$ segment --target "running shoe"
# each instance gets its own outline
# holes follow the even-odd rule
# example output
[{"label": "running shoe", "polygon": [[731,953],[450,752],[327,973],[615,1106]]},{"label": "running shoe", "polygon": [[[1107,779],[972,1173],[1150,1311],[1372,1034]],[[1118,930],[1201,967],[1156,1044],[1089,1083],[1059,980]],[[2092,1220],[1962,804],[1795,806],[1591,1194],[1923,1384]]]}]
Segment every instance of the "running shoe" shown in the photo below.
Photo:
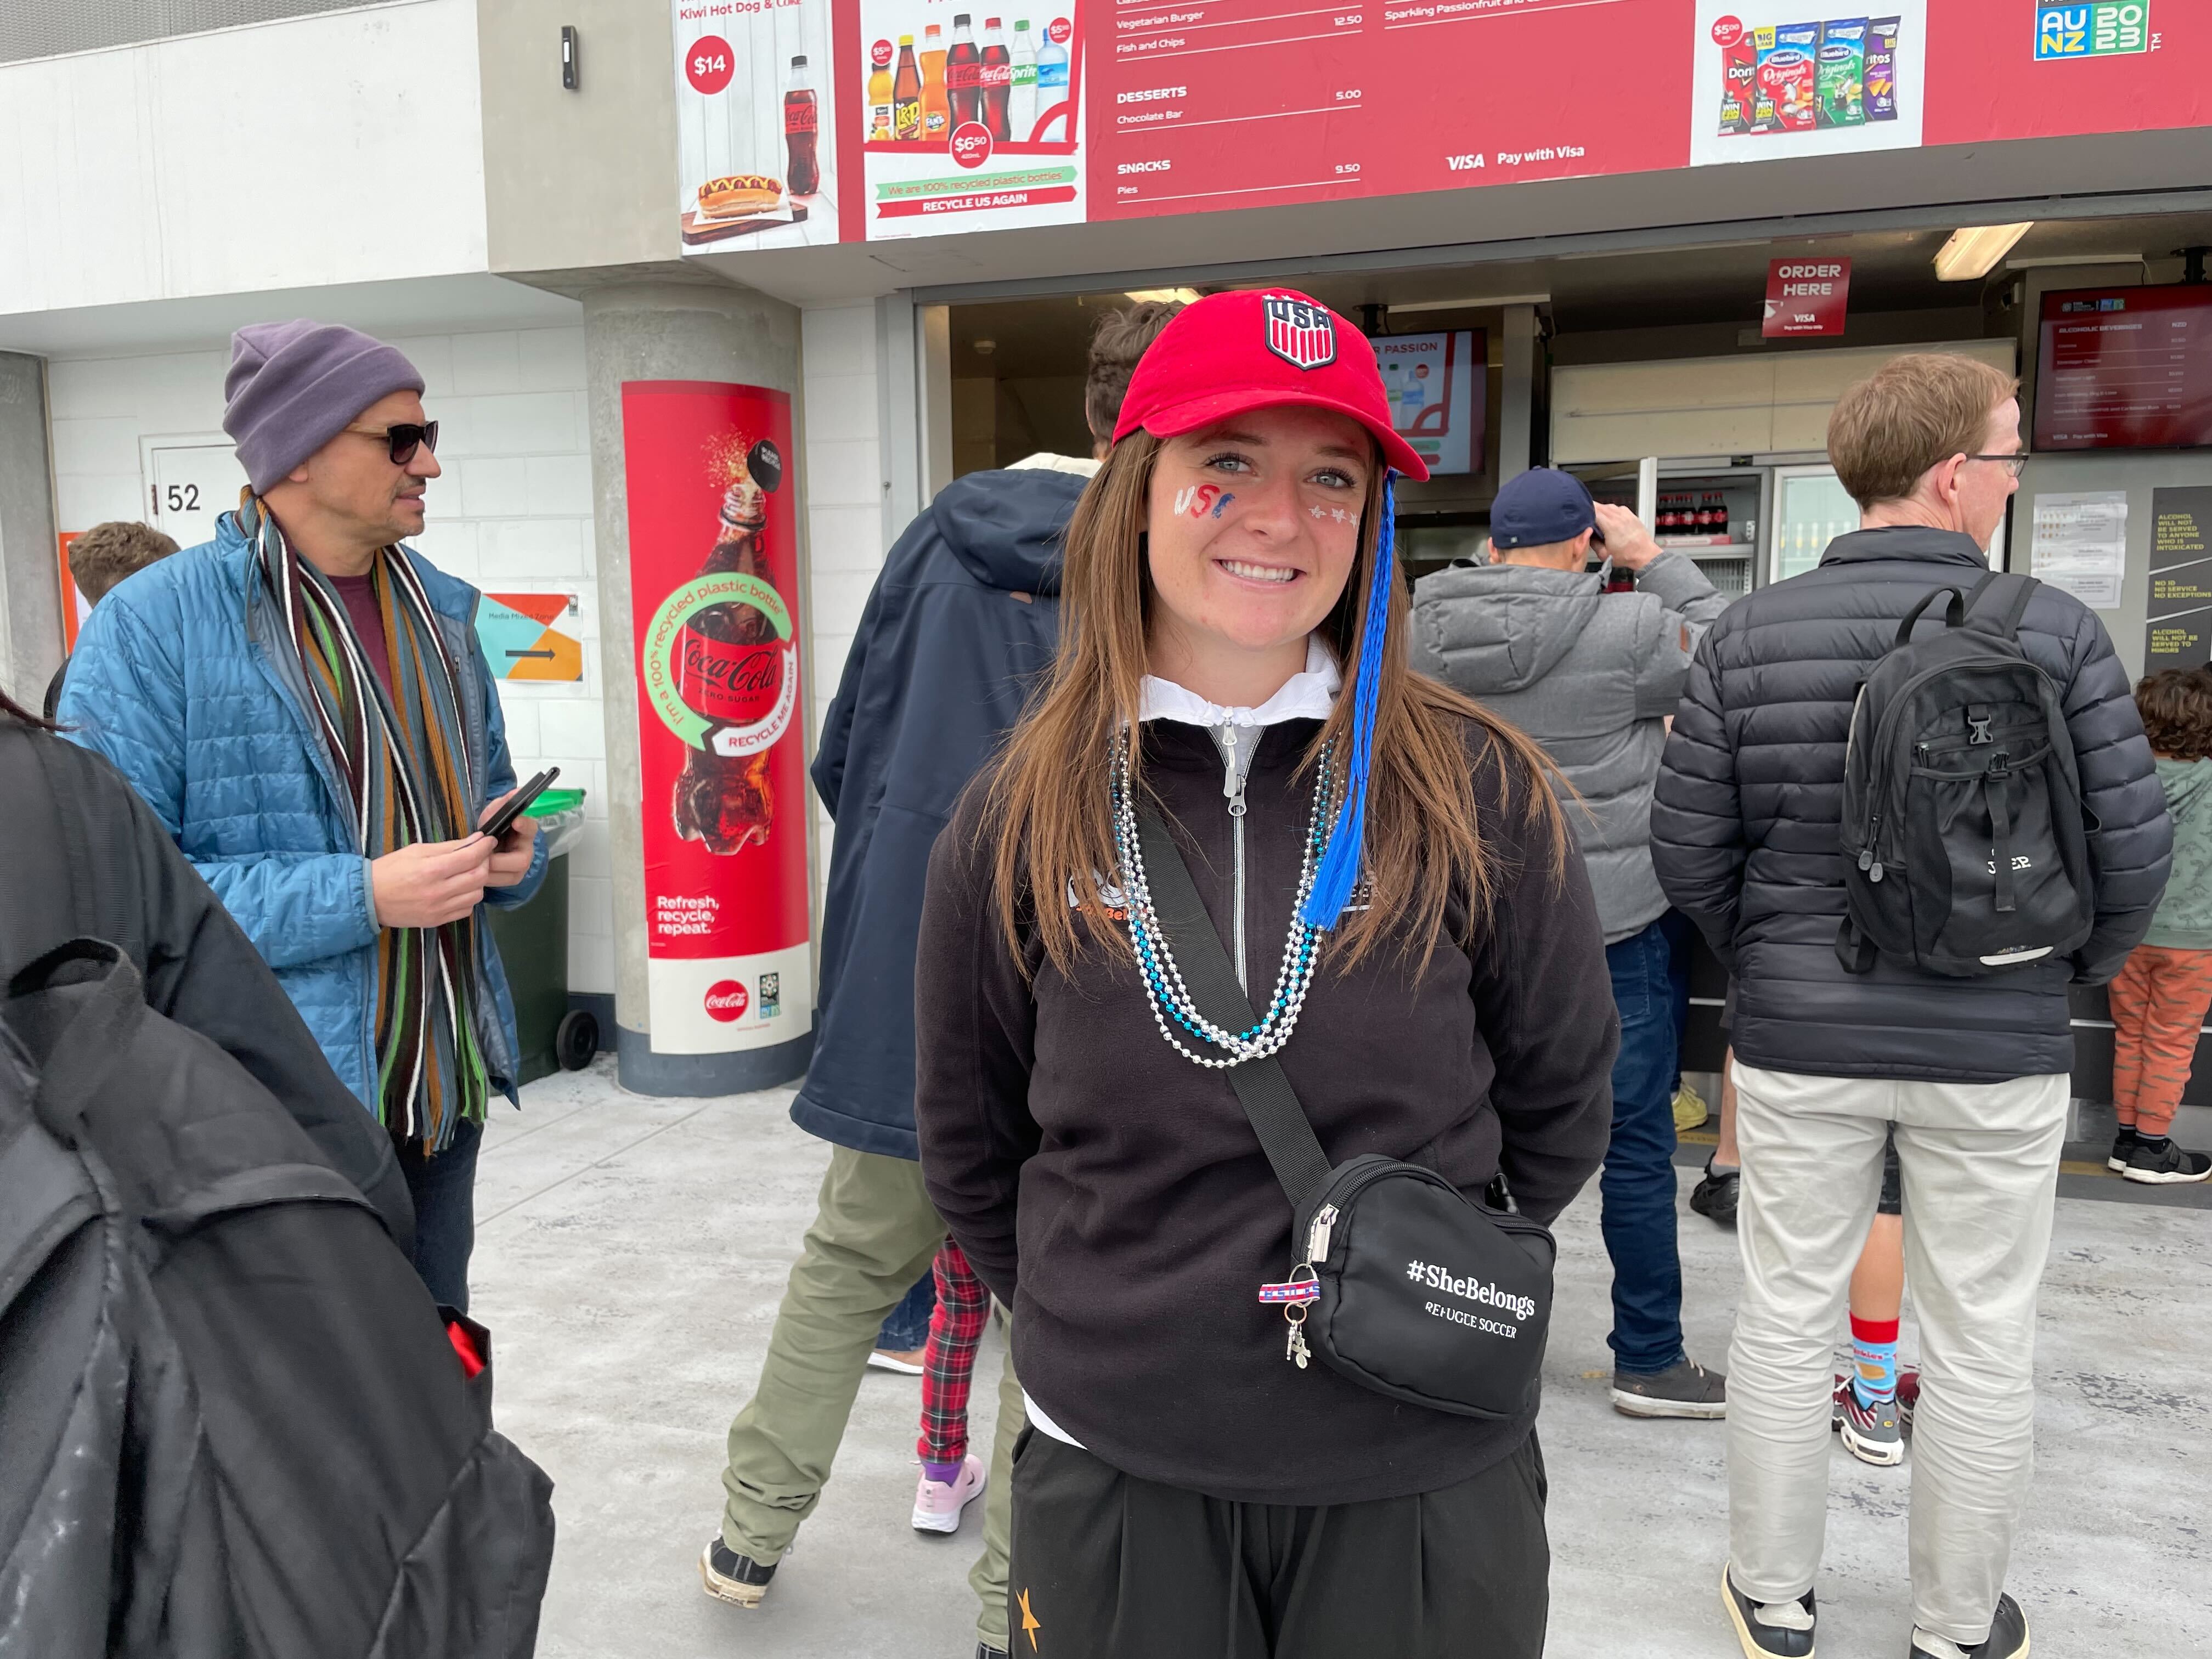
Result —
[{"label": "running shoe", "polygon": [[2113,1146],[2106,1161],[2109,1168],[2115,1171],[2124,1171],[2139,1140],[2137,1130],[2131,1125],[2123,1125],[2118,1127]]},{"label": "running shoe", "polygon": [[986,1465],[972,1453],[964,1458],[958,1476],[951,1483],[933,1480],[926,1468],[920,1476],[910,1522],[916,1530],[951,1534],[958,1529],[964,1507],[981,1492],[987,1480]]},{"label": "running shoe", "polygon": [[1903,1462],[1904,1452],[1899,1409],[1894,1399],[1862,1406],[1849,1378],[1840,1379],[1834,1396],[1833,1421],[1847,1449],[1860,1461],[1880,1467],[1894,1467]]},{"label": "running shoe", "polygon": [[1919,1401],[1921,1380],[1920,1374],[1916,1370],[1900,1368],[1898,1376],[1896,1395],[1901,1432],[1909,1438],[1914,1431],[1914,1418]]},{"label": "running shoe", "polygon": [[2179,1148],[2169,1137],[2160,1137],[2155,1139],[2138,1139],[2122,1172],[2124,1180],[2148,1184],[2201,1183],[2212,1175],[2212,1157]]}]

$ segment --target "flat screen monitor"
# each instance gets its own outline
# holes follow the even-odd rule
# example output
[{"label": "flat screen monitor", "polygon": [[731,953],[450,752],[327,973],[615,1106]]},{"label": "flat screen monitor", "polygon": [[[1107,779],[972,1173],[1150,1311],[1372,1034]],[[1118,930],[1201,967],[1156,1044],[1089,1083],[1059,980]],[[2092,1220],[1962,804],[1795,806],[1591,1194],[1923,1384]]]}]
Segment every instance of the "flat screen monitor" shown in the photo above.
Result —
[{"label": "flat screen monitor", "polygon": [[2043,295],[2033,447],[2037,450],[2154,449],[2212,447],[2212,283],[2052,292]]}]

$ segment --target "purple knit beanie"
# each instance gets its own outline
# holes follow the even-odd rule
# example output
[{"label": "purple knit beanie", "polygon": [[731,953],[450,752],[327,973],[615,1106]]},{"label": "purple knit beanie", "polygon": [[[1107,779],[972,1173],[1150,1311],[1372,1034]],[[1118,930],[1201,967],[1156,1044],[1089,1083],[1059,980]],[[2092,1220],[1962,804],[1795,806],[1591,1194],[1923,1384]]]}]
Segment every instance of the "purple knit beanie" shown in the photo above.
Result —
[{"label": "purple knit beanie", "polygon": [[423,392],[423,378],[401,351],[348,326],[300,319],[241,327],[233,336],[233,357],[225,380],[224,428],[236,443],[238,458],[256,495],[264,492],[327,443],[377,400],[397,391]]}]

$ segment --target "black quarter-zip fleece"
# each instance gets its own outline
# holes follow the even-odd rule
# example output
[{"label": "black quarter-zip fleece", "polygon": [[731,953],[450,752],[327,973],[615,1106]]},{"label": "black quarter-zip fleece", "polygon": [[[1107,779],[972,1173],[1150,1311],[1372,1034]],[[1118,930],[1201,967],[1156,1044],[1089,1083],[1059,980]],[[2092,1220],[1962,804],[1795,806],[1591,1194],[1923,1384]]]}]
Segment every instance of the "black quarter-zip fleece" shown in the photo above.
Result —
[{"label": "black quarter-zip fleece", "polygon": [[[1438,1489],[1469,1478],[1518,1446],[1534,1420],[1482,1422],[1390,1401],[1317,1364],[1302,1371],[1286,1360],[1284,1315],[1256,1297],[1292,1267],[1291,1213],[1224,1072],[1198,1067],[1167,1046],[1133,963],[1091,949],[1070,975],[1052,968],[1027,932],[1022,960],[1009,951],[995,915],[979,781],[936,845],[929,870],[917,964],[917,1127],[931,1196],[981,1278],[1014,1312],[1015,1364],[1030,1396],[1088,1450],[1129,1474],[1231,1500],[1307,1505],[1354,1502]],[[1521,810],[1502,805],[1498,764],[1511,766],[1516,803],[1546,787],[1474,729],[1468,735],[1480,825],[1499,865],[1494,904],[1468,934],[1462,906],[1427,965],[1388,940],[1346,974],[1325,953],[1281,1063],[1333,1163],[1371,1152],[1429,1164],[1472,1197],[1503,1168],[1522,1211],[1548,1224],[1600,1164],[1607,1139],[1617,1019],[1590,888],[1577,854],[1556,878]],[[1245,902],[1251,1001],[1262,1011],[1273,992],[1310,822],[1312,779],[1296,769],[1316,725],[1295,720],[1265,729],[1245,787]],[[1224,945],[1234,939],[1232,835],[1220,750],[1206,729],[1159,720],[1142,727],[1146,769]]]}]

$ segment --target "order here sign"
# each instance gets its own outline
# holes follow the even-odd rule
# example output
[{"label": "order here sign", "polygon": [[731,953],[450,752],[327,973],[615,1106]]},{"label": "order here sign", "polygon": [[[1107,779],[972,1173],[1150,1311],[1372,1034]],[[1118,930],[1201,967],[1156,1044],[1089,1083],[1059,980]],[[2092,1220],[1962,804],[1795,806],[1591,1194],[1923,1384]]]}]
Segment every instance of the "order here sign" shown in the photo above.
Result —
[{"label": "order here sign", "polygon": [[1762,331],[1765,337],[1838,336],[1844,333],[1851,262],[1847,258],[1806,259],[1772,260],[1770,268]]}]

